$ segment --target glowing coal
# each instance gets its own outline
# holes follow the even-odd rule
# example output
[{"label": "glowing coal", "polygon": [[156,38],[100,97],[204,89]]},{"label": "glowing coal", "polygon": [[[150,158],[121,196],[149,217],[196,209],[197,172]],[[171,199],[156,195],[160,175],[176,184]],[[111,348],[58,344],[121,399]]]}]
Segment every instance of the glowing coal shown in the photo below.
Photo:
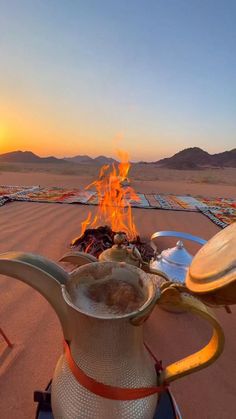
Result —
[{"label": "glowing coal", "polygon": [[[83,235],[73,240],[72,245],[74,247],[79,251],[89,253],[98,258],[101,253],[106,250],[112,247],[114,243],[114,236],[118,233],[113,231],[109,226],[101,226],[95,229],[86,229],[83,234]],[[149,262],[154,255],[154,251],[152,247],[147,243],[141,240],[138,235],[134,240],[130,241],[127,240],[125,243],[127,246],[131,244],[136,246],[145,262]]]}]

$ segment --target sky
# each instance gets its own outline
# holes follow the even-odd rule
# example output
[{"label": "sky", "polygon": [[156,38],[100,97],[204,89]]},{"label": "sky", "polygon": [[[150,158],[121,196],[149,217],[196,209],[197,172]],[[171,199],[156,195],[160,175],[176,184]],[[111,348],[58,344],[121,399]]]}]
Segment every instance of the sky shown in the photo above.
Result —
[{"label": "sky", "polygon": [[82,154],[115,156],[117,149],[125,149],[130,155],[131,160],[144,160],[151,161],[174,154],[184,148],[198,146],[211,153],[234,149],[236,145],[236,0],[32,0],[0,0],[0,153],[16,150],[30,150],[42,156],[53,155],[60,157]]}]

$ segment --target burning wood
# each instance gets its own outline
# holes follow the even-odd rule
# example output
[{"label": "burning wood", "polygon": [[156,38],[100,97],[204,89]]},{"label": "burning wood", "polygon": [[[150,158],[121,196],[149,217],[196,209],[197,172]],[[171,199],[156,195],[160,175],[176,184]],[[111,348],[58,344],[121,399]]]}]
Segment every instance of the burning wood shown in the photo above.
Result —
[{"label": "burning wood", "polygon": [[[79,251],[89,253],[98,258],[101,253],[107,249],[112,247],[114,243],[114,236],[117,234],[108,226],[101,226],[95,229],[86,229],[83,235],[73,240],[73,246]],[[136,246],[145,262],[149,262],[154,255],[154,251],[150,245],[146,242],[142,242],[138,235],[134,240],[128,242],[128,238],[125,244],[128,245],[127,246],[131,244]]]},{"label": "burning wood", "polygon": [[99,179],[90,184],[86,189],[93,187],[95,187],[97,191],[98,203],[98,210],[93,219],[90,211],[87,218],[81,225],[81,237],[87,228],[95,228],[104,225],[109,225],[113,231],[120,231],[125,232],[129,240],[134,239],[138,234],[133,218],[132,213],[131,202],[132,200],[139,201],[139,197],[129,185],[124,187],[124,183],[127,179],[130,166],[128,159],[128,154],[124,152],[119,152],[119,156],[121,161],[118,166],[115,164],[103,166],[100,171]]},{"label": "burning wood", "polygon": [[126,234],[127,240],[126,245],[134,244],[138,249],[144,261],[149,262],[154,253],[153,249],[146,243],[141,242],[140,238],[137,231],[132,214],[131,200],[139,201],[139,197],[133,189],[127,185],[128,173],[130,168],[130,164],[128,160],[128,153],[119,151],[119,156],[121,161],[117,167],[114,163],[110,166],[106,165],[101,168],[99,179],[95,181],[86,188],[96,187],[98,199],[98,210],[93,219],[90,211],[87,218],[81,225],[81,232],[80,236],[74,239],[71,244],[74,248],[76,246],[78,251],[89,253],[98,258],[101,253],[114,245],[114,237],[117,232],[122,232]]},{"label": "burning wood", "polygon": [[98,258],[101,253],[105,250],[109,248],[113,245],[113,239],[115,234],[110,227],[106,226],[101,226],[96,229],[92,229],[90,228],[85,230],[82,236],[78,237],[78,238],[73,240],[72,245],[73,247],[77,247],[78,251],[89,253]]}]

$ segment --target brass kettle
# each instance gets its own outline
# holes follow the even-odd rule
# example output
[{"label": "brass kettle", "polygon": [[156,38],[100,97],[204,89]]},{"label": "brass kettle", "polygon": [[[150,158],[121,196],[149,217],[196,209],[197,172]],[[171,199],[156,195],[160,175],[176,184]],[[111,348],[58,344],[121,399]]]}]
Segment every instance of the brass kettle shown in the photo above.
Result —
[{"label": "brass kettle", "polygon": [[111,248],[104,251],[100,254],[99,259],[101,261],[106,262],[104,261],[124,262],[136,266],[141,267],[142,263],[143,263],[141,255],[137,248],[133,245],[128,246],[124,244],[127,239],[126,235],[123,233],[117,233],[114,237],[114,244]]}]

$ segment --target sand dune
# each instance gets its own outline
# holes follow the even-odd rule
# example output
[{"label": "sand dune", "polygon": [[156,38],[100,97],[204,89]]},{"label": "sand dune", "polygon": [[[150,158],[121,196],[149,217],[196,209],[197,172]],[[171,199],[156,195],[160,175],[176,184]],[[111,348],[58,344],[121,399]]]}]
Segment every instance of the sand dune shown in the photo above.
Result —
[{"label": "sand dune", "polygon": [[[0,369],[4,374],[0,377],[1,417],[12,419],[30,419],[34,417],[35,407],[33,400],[33,389],[43,389],[51,378],[58,357],[62,350],[62,335],[59,323],[51,307],[38,293],[22,283],[8,277],[0,277],[1,302],[0,325],[19,349],[17,356],[8,367]],[[14,202],[0,208],[0,252],[12,250],[20,250],[38,253],[56,261],[67,250],[69,241],[80,232],[80,223],[87,214],[88,208],[86,206]],[[216,312],[224,328],[226,337],[226,347],[223,355],[212,367],[176,382],[171,387],[185,418],[194,419],[211,419],[227,419],[235,416],[236,372],[235,366],[236,338],[235,325],[236,311],[234,307],[232,315],[227,314],[221,309]],[[209,337],[208,327],[199,320],[187,314],[175,315],[156,309],[144,327],[146,339],[151,347],[165,365],[200,347]],[[218,231],[217,227],[201,214],[135,209],[134,214],[141,236],[150,237],[151,233],[157,230],[171,229],[193,233],[208,239]],[[172,244],[166,240],[162,239],[159,246],[166,246]],[[189,249],[194,253],[198,247],[192,244]]]}]

